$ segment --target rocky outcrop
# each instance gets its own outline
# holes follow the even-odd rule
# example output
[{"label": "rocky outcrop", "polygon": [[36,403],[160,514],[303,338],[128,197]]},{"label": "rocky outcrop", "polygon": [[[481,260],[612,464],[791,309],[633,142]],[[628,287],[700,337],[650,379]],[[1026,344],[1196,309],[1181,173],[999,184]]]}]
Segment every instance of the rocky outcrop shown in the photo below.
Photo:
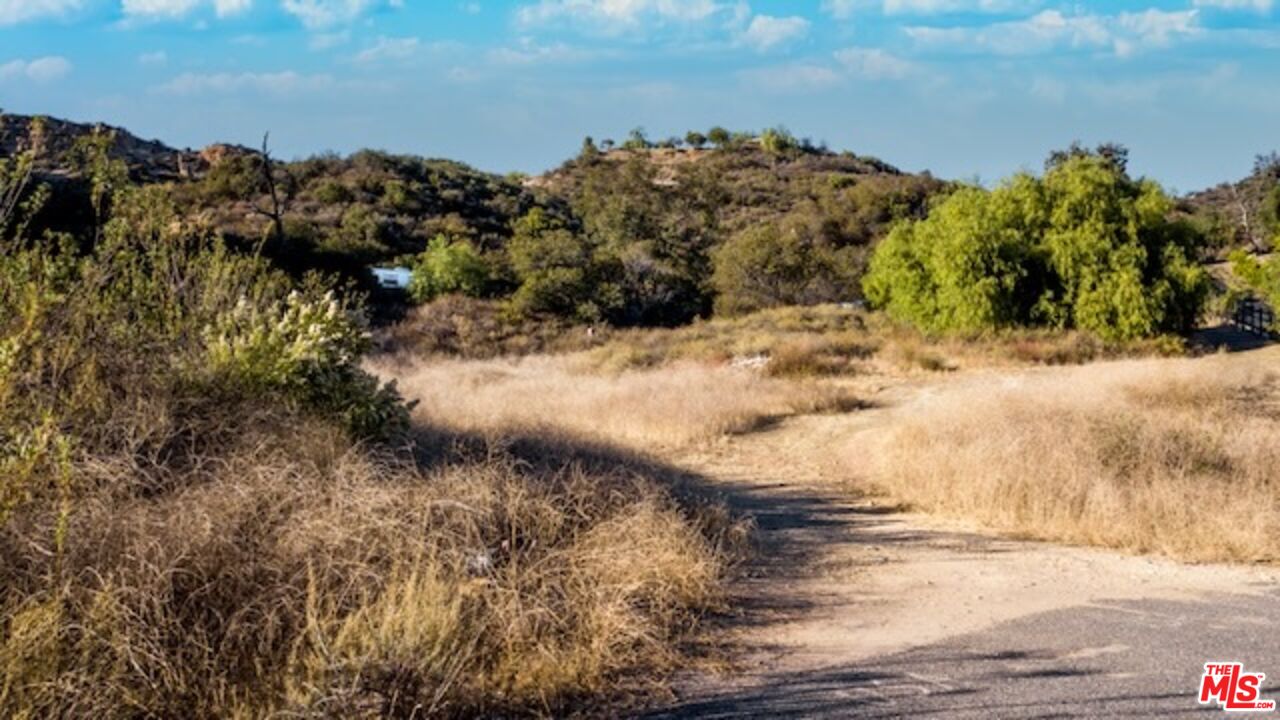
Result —
[{"label": "rocky outcrop", "polygon": [[38,142],[41,148],[40,170],[53,175],[73,175],[77,172],[71,154],[78,139],[101,132],[111,137],[111,155],[125,162],[134,180],[146,183],[198,179],[226,158],[255,152],[244,147],[222,144],[213,145],[200,151],[173,148],[159,141],[142,139],[123,129],[103,124],[82,124],[54,118],[41,118],[42,128],[37,137],[32,135],[34,117],[18,115],[0,115],[0,157],[7,157],[30,148]]}]

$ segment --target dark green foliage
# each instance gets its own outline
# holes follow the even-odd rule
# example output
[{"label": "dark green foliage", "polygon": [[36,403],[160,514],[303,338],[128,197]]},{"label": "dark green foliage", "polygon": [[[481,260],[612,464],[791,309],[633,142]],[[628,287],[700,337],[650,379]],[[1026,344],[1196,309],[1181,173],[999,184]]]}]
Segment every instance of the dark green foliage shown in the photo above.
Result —
[{"label": "dark green foliage", "polygon": [[610,297],[594,250],[583,236],[568,229],[562,222],[539,209],[535,209],[517,222],[508,250],[511,267],[519,286],[511,299],[512,306],[521,314],[546,313],[589,321],[600,320],[606,309],[617,303],[616,297]]},{"label": "dark green foliage", "polygon": [[[811,147],[781,131],[774,131],[774,155],[755,143],[744,143],[732,150],[704,154],[689,162],[668,162],[662,154],[639,153],[591,163],[571,162],[549,178],[549,192],[570,199],[569,216],[556,226],[553,236],[588,260],[556,273],[553,287],[574,292],[549,293],[544,267],[535,285],[517,294],[517,310],[569,313],[571,317],[597,317],[618,325],[671,325],[709,314],[713,306],[726,313],[790,302],[818,302],[858,297],[858,279],[870,247],[899,219],[921,217],[929,197],[946,186],[930,177],[904,175],[878,161],[828,153]],[[790,260],[749,253],[736,262],[732,255],[761,246],[761,227],[771,228],[775,239],[785,231],[798,233]],[[797,269],[817,273],[806,283],[790,279]],[[529,302],[549,295],[573,298],[559,303]],[[759,274],[761,262],[769,266],[764,275]]]},{"label": "dark green foliage", "polygon": [[1194,324],[1207,292],[1207,273],[1194,261],[1203,238],[1187,223],[1171,219],[1173,203],[1154,182],[1130,180],[1114,159],[1087,154],[1073,154],[1053,164],[1042,179],[1020,174],[993,192],[964,187],[935,208],[926,220],[899,225],[877,249],[863,284],[869,300],[895,317],[931,331],[972,331],[1020,325],[1085,329],[1108,339],[1132,339],[1170,331],[1186,331]]},{"label": "dark green foliage", "polygon": [[1280,154],[1274,152],[1256,156],[1252,174],[1238,182],[1226,183],[1188,196],[1180,205],[1180,211],[1211,232],[1214,241],[1209,245],[1213,258],[1219,260],[1226,259],[1234,249],[1244,249],[1250,252],[1265,252],[1274,246],[1280,234]]},{"label": "dark green foliage", "polygon": [[[276,264],[299,276],[310,268],[340,274],[354,282],[365,283],[368,264],[393,262],[422,253],[431,240],[441,234],[468,241],[479,250],[494,251],[503,247],[510,236],[512,222],[538,203],[520,184],[520,178],[503,178],[476,171],[460,163],[363,151],[345,158],[330,154],[278,165],[278,174],[291,197],[285,216],[286,237],[282,247],[270,242],[262,252]],[[208,214],[233,244],[252,248],[263,236],[267,223],[251,206],[266,206],[260,159],[254,153],[223,156],[201,180],[174,188],[180,204]]]},{"label": "dark green foliage", "polygon": [[731,137],[730,132],[726,129],[717,125],[707,132],[707,138],[712,144],[722,148],[729,144]]},{"label": "dark green foliage", "polygon": [[649,149],[651,145],[643,128],[635,128],[629,133],[628,138],[623,145],[623,149],[630,150],[642,150]]},{"label": "dark green foliage", "polygon": [[789,218],[782,221],[753,228],[738,234],[715,250],[713,284],[717,293],[715,304],[717,314],[738,315],[768,308],[792,305],[811,305],[847,299],[856,295],[862,266],[860,249],[854,246],[838,247],[831,244],[802,218]]},{"label": "dark green foliage", "polygon": [[710,272],[709,252],[719,240],[717,211],[719,189],[711,177],[694,172],[683,172],[676,180],[675,189],[661,185],[655,166],[638,157],[619,166],[590,169],[572,200],[573,211],[579,217],[589,245],[595,249],[596,263],[613,268],[605,293],[598,304],[612,323],[628,325],[668,325],[684,323],[709,311],[711,298],[707,282]]},{"label": "dark green foliage", "polygon": [[1129,152],[1126,147],[1117,143],[1103,143],[1092,149],[1085,147],[1078,142],[1073,142],[1068,148],[1051,152],[1045,163],[1045,171],[1050,171],[1063,165],[1072,159],[1083,158],[1095,158],[1113,170],[1119,173],[1127,173]]}]

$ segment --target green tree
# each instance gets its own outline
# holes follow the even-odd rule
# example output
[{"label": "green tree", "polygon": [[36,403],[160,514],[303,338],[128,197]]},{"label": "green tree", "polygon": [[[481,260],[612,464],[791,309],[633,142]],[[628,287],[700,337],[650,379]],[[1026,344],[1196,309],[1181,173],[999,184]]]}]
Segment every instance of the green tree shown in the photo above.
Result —
[{"label": "green tree", "polygon": [[795,138],[789,131],[782,127],[766,129],[760,136],[760,143],[763,150],[772,155],[781,155],[789,153],[797,149],[799,145]]},{"label": "green tree", "polygon": [[782,222],[753,227],[735,236],[713,251],[714,270],[712,284],[716,292],[715,309],[718,314],[740,314],[783,305],[807,305],[846,299],[856,294],[861,267],[859,249],[851,246],[840,248],[830,245],[801,218],[789,218]]},{"label": "green tree", "polygon": [[644,129],[639,127],[634,129],[629,133],[628,138],[623,145],[623,149],[630,150],[642,150],[649,149],[651,146]]},{"label": "green tree", "polygon": [[685,141],[688,146],[694,149],[701,149],[708,143],[708,137],[699,132],[695,131],[691,131],[686,134]]},{"label": "green tree", "polygon": [[878,248],[863,283],[868,299],[891,315],[931,331],[969,331],[1015,325],[1085,328],[1109,339],[1131,339],[1163,332],[1188,330],[1194,325],[1208,290],[1207,273],[1193,260],[1204,238],[1190,224],[1172,219],[1173,202],[1155,182],[1130,179],[1116,158],[1093,153],[1072,153],[1051,164],[1042,179],[1020,174],[993,191],[963,187],[935,208],[925,220],[899,225]]},{"label": "green tree", "polygon": [[473,297],[481,296],[486,290],[490,276],[488,265],[478,251],[469,243],[464,240],[451,240],[440,234],[431,241],[416,263],[408,289],[409,295],[415,302],[424,303],[446,294],[462,294]]},{"label": "green tree", "polygon": [[509,261],[518,286],[511,298],[512,308],[524,314],[548,313],[591,321],[600,319],[602,312],[598,302],[596,262],[593,249],[582,236],[574,233],[560,221],[536,207],[515,223],[512,238],[507,248]]},{"label": "green tree", "polygon": [[719,148],[725,148],[730,142],[732,137],[730,132],[726,129],[717,125],[708,131],[707,138],[711,143]]},{"label": "green tree", "polygon": [[599,288],[604,294],[599,306],[608,309],[606,318],[623,325],[669,325],[683,323],[710,311],[711,293],[707,283],[710,275],[710,250],[720,240],[717,213],[719,187],[714,177],[691,168],[682,169],[673,181],[675,187],[659,185],[658,168],[641,158],[634,158],[620,166],[596,169],[586,175],[573,200],[573,210],[582,221],[583,231],[594,251],[597,265],[609,268],[610,283]]}]

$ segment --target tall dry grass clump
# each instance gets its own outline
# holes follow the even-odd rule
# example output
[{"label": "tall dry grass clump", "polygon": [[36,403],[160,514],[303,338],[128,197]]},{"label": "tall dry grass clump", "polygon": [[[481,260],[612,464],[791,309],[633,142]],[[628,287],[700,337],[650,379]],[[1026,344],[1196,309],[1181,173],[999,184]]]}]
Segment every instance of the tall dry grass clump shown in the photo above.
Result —
[{"label": "tall dry grass clump", "polygon": [[717,509],[677,501],[669,488],[674,472],[611,451],[533,442],[488,445],[472,438],[415,446],[414,438],[441,439],[408,424],[408,409],[397,394],[359,366],[369,340],[359,307],[332,294],[316,277],[295,283],[253,253],[237,252],[179,215],[163,187],[131,188],[97,137],[93,204],[103,223],[83,248],[67,236],[26,237],[22,219],[38,209],[42,194],[24,195],[30,164],[0,162],[0,406],[0,718],[80,718],[405,717],[558,714],[574,702],[651,680],[674,661],[679,642],[718,596],[727,547],[741,532]]},{"label": "tall dry grass clump", "polygon": [[1205,359],[1108,363],[1008,379],[987,379],[922,398],[899,410],[877,449],[852,461],[870,468],[872,477],[893,496],[928,510],[972,519],[1031,537],[1166,554],[1195,561],[1280,561],[1280,384],[1266,359],[1219,356]]},{"label": "tall dry grass clump", "polygon": [[767,377],[751,370],[691,363],[676,364],[661,369],[600,373],[576,357],[535,357],[486,361],[382,362],[376,366],[380,375],[393,378],[407,395],[419,401],[417,417],[427,424],[469,432],[506,432],[564,434],[624,444],[634,448],[681,447],[755,429],[773,419],[789,415],[841,409],[853,401],[840,388],[814,383],[793,383]]},{"label": "tall dry grass clump", "polygon": [[[183,476],[182,485],[158,495],[106,491],[77,497],[68,519],[55,507],[26,509],[0,531],[0,609],[0,715],[7,717],[262,717],[281,712],[304,717],[428,717],[497,714],[551,714],[582,698],[638,686],[673,664],[678,640],[695,624],[698,612],[716,603],[725,559],[716,542],[727,526],[710,514],[702,525],[677,506],[652,472],[594,467],[548,457],[535,464],[495,450],[425,471],[404,458],[374,457],[328,425],[278,417],[297,426],[281,435],[258,435]],[[61,523],[66,543],[59,551],[51,543]],[[99,467],[114,484],[128,479]]]}]

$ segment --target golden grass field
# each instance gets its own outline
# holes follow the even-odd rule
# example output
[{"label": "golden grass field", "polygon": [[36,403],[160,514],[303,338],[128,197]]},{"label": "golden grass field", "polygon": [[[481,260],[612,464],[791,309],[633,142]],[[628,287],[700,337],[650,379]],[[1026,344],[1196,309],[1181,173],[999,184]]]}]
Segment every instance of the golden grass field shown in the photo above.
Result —
[{"label": "golden grass field", "polygon": [[412,362],[378,366],[382,375],[395,378],[402,390],[420,403],[414,415],[426,425],[464,432],[540,434],[553,437],[561,435],[611,442],[646,451],[673,450],[730,434],[747,432],[787,415],[832,412],[850,409],[857,400],[837,386],[813,381],[790,381],[769,377],[749,369],[685,362],[659,368],[616,372],[599,371],[583,358],[538,356],[524,358],[471,361]]},{"label": "golden grass field", "polygon": [[1280,562],[1280,365],[1273,350],[1253,354],[1115,362],[1013,375],[989,374],[941,391],[923,394],[893,412],[874,449],[846,458],[851,467],[865,468],[878,486],[893,497],[925,510],[970,519],[1023,536],[1160,554],[1193,561]]}]

